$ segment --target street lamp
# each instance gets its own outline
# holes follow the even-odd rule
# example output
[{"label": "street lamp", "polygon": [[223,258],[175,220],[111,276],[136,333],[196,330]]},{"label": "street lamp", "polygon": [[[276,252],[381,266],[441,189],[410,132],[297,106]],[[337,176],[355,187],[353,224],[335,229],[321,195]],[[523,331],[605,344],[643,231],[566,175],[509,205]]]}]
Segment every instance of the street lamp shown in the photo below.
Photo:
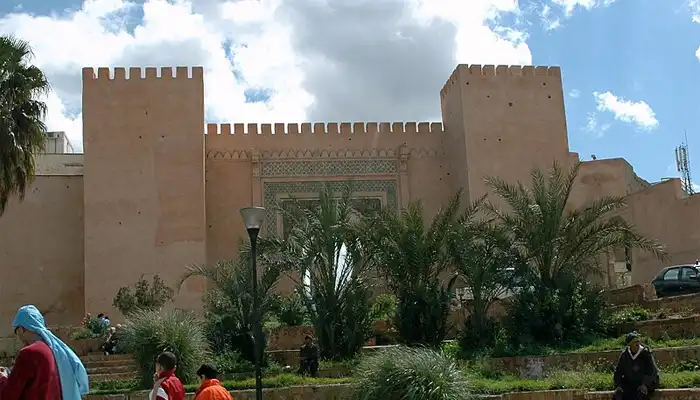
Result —
[{"label": "street lamp", "polygon": [[262,400],[262,373],[261,369],[262,343],[263,338],[262,329],[260,307],[260,302],[258,290],[257,263],[256,264],[257,252],[257,239],[266,215],[266,210],[262,207],[245,207],[240,210],[240,212],[248,233],[250,241],[250,252],[252,280],[253,300],[253,309],[254,359],[256,390],[256,400]]}]

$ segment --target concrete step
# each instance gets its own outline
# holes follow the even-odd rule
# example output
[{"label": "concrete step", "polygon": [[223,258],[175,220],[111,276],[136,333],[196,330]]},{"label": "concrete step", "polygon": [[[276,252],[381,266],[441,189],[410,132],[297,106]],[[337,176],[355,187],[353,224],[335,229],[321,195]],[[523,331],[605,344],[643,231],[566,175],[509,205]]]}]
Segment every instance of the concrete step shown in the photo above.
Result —
[{"label": "concrete step", "polygon": [[113,367],[117,367],[125,365],[131,365],[135,366],[136,365],[135,361],[131,360],[115,360],[111,361],[93,361],[83,362],[83,365],[87,368],[92,368]]},{"label": "concrete step", "polygon": [[94,374],[88,375],[90,382],[107,381],[130,380],[137,378],[137,373],[133,372],[126,373],[114,373]]},{"label": "concrete step", "polygon": [[133,373],[137,370],[136,365],[130,364],[115,366],[99,367],[92,367],[94,368],[86,367],[88,375],[111,374],[129,373]]},{"label": "concrete step", "polygon": [[103,353],[91,353],[86,356],[80,357],[80,358],[83,363],[97,361],[103,362],[104,361],[118,361],[133,360],[133,356],[128,354],[118,355],[106,355]]}]

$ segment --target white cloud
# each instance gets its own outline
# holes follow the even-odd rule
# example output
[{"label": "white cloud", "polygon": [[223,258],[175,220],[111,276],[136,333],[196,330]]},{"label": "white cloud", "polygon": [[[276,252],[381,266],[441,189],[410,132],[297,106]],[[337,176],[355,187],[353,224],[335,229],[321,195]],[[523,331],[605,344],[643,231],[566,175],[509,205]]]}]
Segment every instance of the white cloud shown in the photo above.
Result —
[{"label": "white cloud", "polygon": [[587,114],[586,124],[584,128],[583,127],[584,131],[594,134],[597,137],[601,137],[610,129],[611,125],[610,123],[601,124],[599,123],[597,115],[595,112],[592,112]]},{"label": "white cloud", "polygon": [[552,6],[545,4],[540,10],[540,18],[545,29],[550,30],[556,29],[562,26],[562,19],[568,18],[572,16],[574,12],[578,9],[589,11],[594,8],[599,7],[606,7],[616,2],[618,0],[552,0]]},{"label": "white cloud", "polygon": [[653,110],[645,101],[630,101],[616,96],[609,91],[603,93],[597,92],[593,93],[596,103],[598,111],[613,113],[615,119],[624,122],[633,124],[644,130],[652,130],[658,127],[659,123]]},{"label": "white cloud", "polygon": [[[47,100],[49,107],[47,123],[50,130],[64,130],[78,149],[82,149],[81,96],[81,66],[146,66],[203,65],[205,73],[206,119],[212,122],[294,122],[306,120],[438,120],[440,116],[437,94],[457,63],[530,64],[532,59],[525,33],[512,27],[500,26],[501,16],[520,14],[516,0],[397,0],[368,1],[322,0],[171,0],[148,0],[139,3],[122,0],[85,0],[79,10],[44,16],[21,12],[0,16],[0,34],[12,33],[30,42],[36,54],[35,64],[46,72],[54,90]],[[246,102],[246,90],[262,89],[271,95],[267,102]]]},{"label": "white cloud", "polygon": [[569,93],[569,96],[573,98],[577,98],[580,97],[580,91],[576,89],[572,89]]},{"label": "white cloud", "polygon": [[[696,23],[700,23],[700,0],[689,0],[688,2],[688,6],[690,10],[691,14],[692,21]],[[700,61],[700,45],[696,50],[695,54],[696,58]]]}]

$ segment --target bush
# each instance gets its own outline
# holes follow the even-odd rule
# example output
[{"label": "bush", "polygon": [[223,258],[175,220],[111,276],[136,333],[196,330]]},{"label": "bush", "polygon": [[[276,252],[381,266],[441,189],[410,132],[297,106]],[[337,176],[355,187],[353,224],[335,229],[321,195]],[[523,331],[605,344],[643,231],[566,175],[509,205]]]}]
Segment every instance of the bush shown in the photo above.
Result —
[{"label": "bush", "polygon": [[565,347],[588,343],[605,332],[605,304],[602,293],[599,289],[585,281],[571,281],[553,290],[538,284],[524,287],[506,306],[506,315],[503,321],[503,326],[511,348],[508,352],[519,353],[524,350],[542,347]]},{"label": "bush", "polygon": [[306,310],[303,300],[299,294],[296,291],[288,296],[280,298],[276,316],[280,323],[289,326],[297,326],[301,325],[305,322]]},{"label": "bush", "polygon": [[393,321],[396,315],[397,307],[397,301],[396,296],[390,293],[383,293],[376,297],[372,306],[372,316],[375,321]]},{"label": "bush", "polygon": [[354,375],[358,379],[351,396],[352,400],[378,400],[391,399],[414,400],[460,400],[472,398],[467,384],[454,360],[438,352],[429,349],[399,347],[384,350],[366,358],[358,367]]},{"label": "bush", "polygon": [[132,294],[132,288],[128,287],[121,287],[113,300],[113,306],[118,309],[123,315],[127,317],[132,313],[142,310],[157,310],[162,308],[167,302],[172,300],[174,296],[174,290],[166,285],[157,273],[154,277],[151,284],[141,276],[139,280],[134,286]]},{"label": "bush", "polygon": [[464,358],[472,358],[486,355],[495,347],[497,338],[500,332],[501,328],[497,321],[492,318],[486,317],[484,324],[477,329],[473,325],[473,319],[469,315],[465,321],[463,328],[459,334],[458,340],[461,356]]},{"label": "bush", "polygon": [[425,287],[402,292],[398,297],[398,302],[396,316],[396,328],[402,342],[409,345],[425,345],[438,348],[441,344],[449,330],[448,321],[450,310],[451,288],[443,286],[436,280],[431,283],[425,283]]},{"label": "bush", "polygon": [[185,383],[197,381],[196,371],[208,357],[208,348],[204,331],[201,324],[192,313],[179,310],[163,312],[142,310],[131,314],[124,325],[123,332],[121,338],[125,351],[133,355],[139,366],[141,384],[145,387],[152,385],[155,362],[158,355],[164,351],[171,351],[178,357],[178,364],[176,375]]}]

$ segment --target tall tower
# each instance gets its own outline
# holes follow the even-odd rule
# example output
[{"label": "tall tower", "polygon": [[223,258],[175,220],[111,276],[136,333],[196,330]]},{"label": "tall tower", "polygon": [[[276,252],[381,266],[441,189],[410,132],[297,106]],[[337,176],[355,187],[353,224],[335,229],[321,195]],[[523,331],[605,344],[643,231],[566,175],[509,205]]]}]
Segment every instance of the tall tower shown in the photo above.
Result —
[{"label": "tall tower", "polygon": [[675,150],[675,154],[677,166],[677,169],[680,174],[681,181],[682,187],[685,192],[690,195],[694,194],[694,190],[691,178],[689,153],[687,135],[687,131],[685,134],[685,142],[681,143]]},{"label": "tall tower", "polygon": [[[92,68],[83,69],[84,192],[85,222],[85,302],[87,312],[109,312],[118,288],[135,284],[142,275],[149,281],[155,273],[165,278],[180,275],[187,264],[206,262],[206,239],[204,164],[204,117],[203,72],[201,67],[192,68],[178,67],[174,76],[172,68],[163,68],[159,77],[157,68],[146,68],[143,77],[141,68],[130,68],[128,77],[124,68],[115,68],[113,78],[108,68],[99,68],[96,76]],[[175,307],[194,308],[201,303],[201,292],[184,290],[176,298]]]},{"label": "tall tower", "polygon": [[530,173],[533,167],[550,168],[556,159],[565,167],[570,158],[569,153],[561,73],[558,67],[459,65],[441,91],[441,105],[447,143],[446,150],[451,161],[454,189],[463,188],[468,191],[469,197],[474,200],[488,193],[488,187],[484,179],[486,176],[497,177],[513,183],[519,182],[530,183]]}]

